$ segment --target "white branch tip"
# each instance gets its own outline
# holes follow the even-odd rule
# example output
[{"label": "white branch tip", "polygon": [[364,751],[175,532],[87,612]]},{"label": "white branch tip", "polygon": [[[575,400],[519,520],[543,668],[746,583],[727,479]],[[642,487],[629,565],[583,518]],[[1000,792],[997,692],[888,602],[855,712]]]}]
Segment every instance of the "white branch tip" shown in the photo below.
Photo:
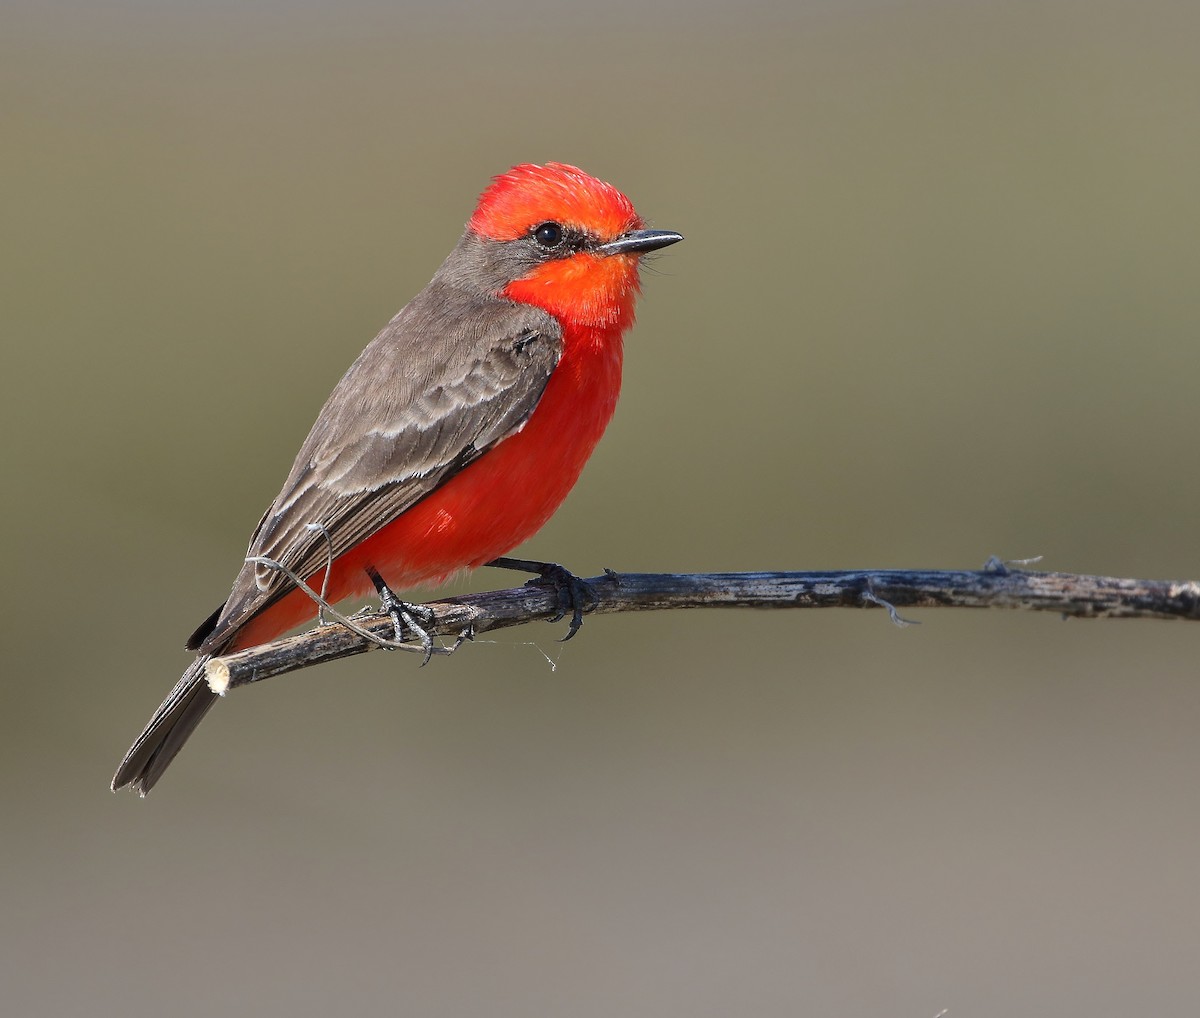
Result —
[{"label": "white branch tip", "polygon": [[205,666],[205,676],[211,691],[219,696],[225,696],[230,684],[230,671],[228,667],[220,658],[208,661]]}]

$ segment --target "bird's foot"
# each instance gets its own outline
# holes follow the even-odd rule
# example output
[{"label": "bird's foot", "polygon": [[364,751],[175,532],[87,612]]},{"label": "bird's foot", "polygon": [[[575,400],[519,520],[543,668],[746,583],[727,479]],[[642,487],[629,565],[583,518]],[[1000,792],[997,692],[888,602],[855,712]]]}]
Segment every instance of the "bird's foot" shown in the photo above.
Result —
[{"label": "bird's foot", "polygon": [[367,571],[376,588],[380,598],[380,612],[391,617],[397,643],[405,643],[407,633],[411,633],[420,644],[424,653],[422,666],[428,663],[434,652],[434,645],[431,636],[424,627],[432,624],[435,620],[435,613],[426,606],[403,601],[389,588],[378,571],[372,568]]},{"label": "bird's foot", "polygon": [[549,585],[554,588],[558,601],[559,611],[549,622],[559,622],[570,612],[571,618],[567,633],[559,642],[565,642],[571,639],[582,626],[584,612],[593,608],[597,602],[596,595],[588,583],[557,563],[500,557],[485,564],[489,566],[537,574],[537,578],[527,581],[527,585]]}]

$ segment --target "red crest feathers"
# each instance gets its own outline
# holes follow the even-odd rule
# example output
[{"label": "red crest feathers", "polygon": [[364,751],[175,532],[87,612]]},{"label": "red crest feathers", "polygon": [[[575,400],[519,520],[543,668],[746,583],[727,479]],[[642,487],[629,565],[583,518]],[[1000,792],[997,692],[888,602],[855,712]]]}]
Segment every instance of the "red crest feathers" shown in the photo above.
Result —
[{"label": "red crest feathers", "polygon": [[642,222],[629,199],[619,190],[571,165],[551,162],[544,165],[521,164],[495,177],[482,194],[468,225],[472,231],[495,240],[510,240],[526,234],[532,226],[551,220],[609,239],[641,226]]}]

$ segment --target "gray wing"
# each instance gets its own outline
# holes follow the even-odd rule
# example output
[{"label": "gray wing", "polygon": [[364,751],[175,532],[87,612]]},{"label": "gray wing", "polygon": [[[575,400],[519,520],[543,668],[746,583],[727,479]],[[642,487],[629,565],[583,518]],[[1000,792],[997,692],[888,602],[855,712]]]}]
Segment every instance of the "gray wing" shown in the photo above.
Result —
[{"label": "gray wing", "polygon": [[[386,525],[487,450],[521,428],[534,409],[561,354],[561,330],[550,314],[499,299],[448,293],[433,285],[402,310],[366,349],[335,388],[300,451],[288,479],[251,539],[247,556],[266,556],[305,578],[328,564],[330,542],[335,558]],[[220,647],[241,624],[292,587],[286,576],[264,565],[246,564],[210,633],[203,626],[191,641],[205,651]],[[315,523],[324,527],[324,534],[307,526]]]}]

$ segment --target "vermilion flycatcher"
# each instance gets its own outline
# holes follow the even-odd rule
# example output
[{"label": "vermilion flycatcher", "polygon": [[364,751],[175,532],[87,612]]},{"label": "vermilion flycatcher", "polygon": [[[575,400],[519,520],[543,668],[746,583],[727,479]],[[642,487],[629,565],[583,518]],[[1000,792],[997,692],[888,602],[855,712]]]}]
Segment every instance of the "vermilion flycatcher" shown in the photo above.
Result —
[{"label": "vermilion flycatcher", "polygon": [[317,614],[312,599],[262,558],[284,566],[334,602],[378,588],[387,602],[393,588],[441,581],[460,570],[487,565],[538,531],[569,493],[612,416],[620,389],[623,333],[633,324],[640,256],[684,239],[675,232],[647,230],[628,197],[569,164],[520,165],[495,178],[484,191],[460,241],[428,284],[361,353],[324,405],[285,482],[250,541],[248,557],[227,600],[191,637],[187,648],[200,652],[125,756],[112,781],[113,790],[129,785],[145,796],[216,699],[203,677],[208,658],[266,642]]}]

